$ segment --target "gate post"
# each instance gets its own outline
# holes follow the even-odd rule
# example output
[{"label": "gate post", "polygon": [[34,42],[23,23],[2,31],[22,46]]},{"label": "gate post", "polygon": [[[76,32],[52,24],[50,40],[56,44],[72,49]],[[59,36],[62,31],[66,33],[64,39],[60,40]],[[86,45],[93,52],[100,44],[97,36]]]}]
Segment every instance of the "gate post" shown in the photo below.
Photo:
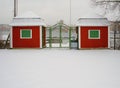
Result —
[{"label": "gate post", "polygon": [[59,27],[60,25],[60,49],[62,46],[61,42],[62,44],[62,34],[61,36],[62,32],[62,25],[60,23]]},{"label": "gate post", "polygon": [[71,50],[71,33],[72,27],[70,25],[69,30],[69,47]]},{"label": "gate post", "polygon": [[49,47],[52,48],[52,27],[50,27],[49,32],[49,39],[50,37],[49,42]]}]

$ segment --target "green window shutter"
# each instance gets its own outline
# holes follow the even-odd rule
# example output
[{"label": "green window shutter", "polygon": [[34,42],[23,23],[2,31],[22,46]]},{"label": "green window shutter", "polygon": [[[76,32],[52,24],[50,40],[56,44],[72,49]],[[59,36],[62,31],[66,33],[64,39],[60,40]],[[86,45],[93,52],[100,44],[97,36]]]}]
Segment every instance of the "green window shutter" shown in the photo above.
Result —
[{"label": "green window shutter", "polygon": [[31,38],[32,36],[31,30],[21,30],[21,38]]},{"label": "green window shutter", "polygon": [[89,30],[89,38],[92,39],[99,39],[100,37],[100,30]]}]

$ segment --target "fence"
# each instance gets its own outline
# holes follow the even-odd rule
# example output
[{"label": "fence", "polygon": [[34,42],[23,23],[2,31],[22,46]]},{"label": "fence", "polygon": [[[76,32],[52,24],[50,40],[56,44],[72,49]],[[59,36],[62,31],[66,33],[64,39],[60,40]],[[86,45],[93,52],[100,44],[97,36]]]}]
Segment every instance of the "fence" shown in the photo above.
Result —
[{"label": "fence", "polygon": [[116,49],[120,50],[120,31],[111,31],[110,34],[110,45],[112,49]]},{"label": "fence", "polygon": [[69,27],[68,25],[61,23],[62,24],[59,23],[57,24],[56,24],[47,28],[46,33],[46,47],[49,48],[70,48],[71,46],[71,40],[73,40],[77,39],[76,32],[74,29],[74,27]]}]

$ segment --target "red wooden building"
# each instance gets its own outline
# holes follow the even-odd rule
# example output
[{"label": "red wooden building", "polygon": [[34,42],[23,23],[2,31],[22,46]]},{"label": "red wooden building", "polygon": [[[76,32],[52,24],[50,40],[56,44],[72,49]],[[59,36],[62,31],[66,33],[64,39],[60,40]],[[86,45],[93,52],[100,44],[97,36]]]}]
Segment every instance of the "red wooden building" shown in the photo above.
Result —
[{"label": "red wooden building", "polygon": [[45,26],[46,26],[42,19],[38,16],[35,14],[31,12],[27,12],[27,13],[21,15],[14,18],[13,19],[12,23],[10,24],[11,26],[11,31],[10,35],[11,37],[10,44],[10,48],[41,48],[45,47],[45,35],[46,37],[45,30],[46,29]]},{"label": "red wooden building", "polygon": [[95,16],[91,17],[84,17],[79,19],[77,24],[75,25],[77,25],[78,35],[78,49],[85,48],[109,48],[110,46],[110,30],[109,25],[110,25],[107,19],[108,18],[103,18],[98,16]]}]

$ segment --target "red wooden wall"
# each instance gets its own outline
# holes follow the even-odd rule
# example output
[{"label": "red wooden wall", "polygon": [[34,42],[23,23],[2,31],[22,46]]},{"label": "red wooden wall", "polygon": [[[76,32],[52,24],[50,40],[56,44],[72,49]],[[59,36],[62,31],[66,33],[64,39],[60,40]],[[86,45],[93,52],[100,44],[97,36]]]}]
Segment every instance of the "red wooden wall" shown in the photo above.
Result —
[{"label": "red wooden wall", "polygon": [[[13,48],[40,48],[40,27],[38,26],[27,26],[23,27],[19,26],[21,27],[13,27],[13,35],[12,33],[13,39],[12,38],[13,43]],[[20,29],[32,29],[32,39],[20,39]]]},{"label": "red wooden wall", "polygon": [[[96,27],[98,26],[95,27],[91,26],[87,27],[89,26],[85,27],[82,26],[80,30],[81,30],[81,35],[80,33],[81,37],[80,41],[81,43],[81,48],[108,48],[108,27],[107,26],[103,26],[103,27],[100,26]],[[100,39],[88,39],[88,30],[91,30],[89,29],[94,30],[99,29],[100,31]]]}]

